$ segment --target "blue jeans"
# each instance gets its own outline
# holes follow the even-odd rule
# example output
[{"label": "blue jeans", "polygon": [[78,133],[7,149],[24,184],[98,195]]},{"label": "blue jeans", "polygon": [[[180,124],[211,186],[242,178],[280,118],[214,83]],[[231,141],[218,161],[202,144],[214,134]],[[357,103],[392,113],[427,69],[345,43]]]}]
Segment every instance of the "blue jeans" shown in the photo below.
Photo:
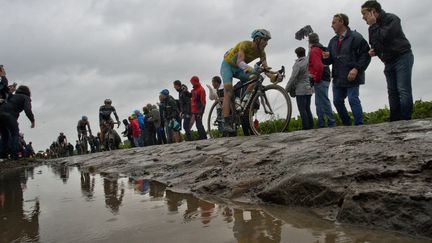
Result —
[{"label": "blue jeans", "polygon": [[133,137],[134,146],[137,147],[141,146],[141,138],[139,137]]},{"label": "blue jeans", "polygon": [[413,107],[413,101],[411,81],[412,79],[412,69],[414,61],[414,57],[412,53],[407,53],[400,57],[395,61],[391,63],[386,63],[385,66],[384,73],[386,77],[388,94],[389,103],[390,109],[390,121],[406,120],[410,120],[412,115]]},{"label": "blue jeans", "polygon": [[354,118],[354,125],[363,125],[363,112],[361,104],[359,97],[359,86],[349,87],[338,87],[333,84],[333,102],[340,117],[344,125],[348,126],[352,125],[352,121],[345,106],[345,99],[347,96]]},{"label": "blue jeans", "polygon": [[222,79],[224,84],[232,84],[232,81],[233,77],[240,79],[243,82],[245,82],[249,80],[249,75],[248,75],[241,69],[237,67],[231,65],[224,60],[221,65],[220,74],[221,72]]},{"label": "blue jeans", "polygon": [[297,95],[296,97],[297,105],[302,121],[302,129],[304,130],[308,130],[313,128],[313,118],[310,107],[311,103],[311,99],[312,95]]},{"label": "blue jeans", "polygon": [[314,83],[315,98],[315,102],[316,110],[318,118],[318,128],[321,128],[325,127],[325,117],[327,117],[327,123],[328,127],[333,127],[336,125],[336,121],[334,117],[333,112],[330,101],[328,97],[328,91],[330,83],[329,81],[323,81],[323,80],[318,83]]}]

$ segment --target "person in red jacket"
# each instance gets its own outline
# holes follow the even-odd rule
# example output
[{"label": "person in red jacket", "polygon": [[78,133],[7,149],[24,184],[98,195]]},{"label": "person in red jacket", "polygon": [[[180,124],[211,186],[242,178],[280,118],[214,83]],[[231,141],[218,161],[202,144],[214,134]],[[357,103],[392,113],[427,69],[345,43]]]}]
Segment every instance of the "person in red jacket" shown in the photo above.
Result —
[{"label": "person in red jacket", "polygon": [[140,138],[141,134],[141,129],[140,129],[138,120],[135,114],[134,114],[130,116],[129,119],[132,131],[132,136],[135,147],[139,147]]},{"label": "person in red jacket", "polygon": [[199,140],[207,139],[206,131],[205,130],[202,121],[202,117],[204,113],[206,104],[206,94],[205,90],[200,83],[199,79],[197,76],[193,76],[190,81],[193,86],[193,88],[191,92],[192,97],[191,102],[191,112],[193,117],[195,121],[196,127],[198,131],[199,136]]},{"label": "person in red jacket", "polygon": [[325,118],[327,118],[327,127],[334,127],[336,123],[332,108],[331,103],[328,97],[328,91],[330,84],[330,70],[328,66],[323,64],[322,57],[323,50],[328,51],[319,41],[319,36],[315,33],[311,33],[308,37],[309,45],[310,49],[309,56],[309,72],[312,86],[314,87],[315,95],[315,101],[316,111],[318,118],[318,128],[324,128],[326,124]]}]

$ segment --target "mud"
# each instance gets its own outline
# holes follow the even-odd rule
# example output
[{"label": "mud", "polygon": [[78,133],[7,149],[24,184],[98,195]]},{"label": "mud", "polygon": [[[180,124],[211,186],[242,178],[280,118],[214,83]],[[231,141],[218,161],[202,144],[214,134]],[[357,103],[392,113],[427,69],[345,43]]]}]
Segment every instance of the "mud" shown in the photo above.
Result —
[{"label": "mud", "polygon": [[201,196],[207,196],[254,204],[277,204],[311,208],[325,219],[338,222],[394,231],[416,236],[432,237],[432,119],[425,119],[356,127],[342,127],[251,137],[226,138],[133,149],[66,158],[51,162],[68,165],[75,165],[99,172],[108,173],[122,173],[138,178],[149,178],[165,183],[175,191],[189,191]]}]

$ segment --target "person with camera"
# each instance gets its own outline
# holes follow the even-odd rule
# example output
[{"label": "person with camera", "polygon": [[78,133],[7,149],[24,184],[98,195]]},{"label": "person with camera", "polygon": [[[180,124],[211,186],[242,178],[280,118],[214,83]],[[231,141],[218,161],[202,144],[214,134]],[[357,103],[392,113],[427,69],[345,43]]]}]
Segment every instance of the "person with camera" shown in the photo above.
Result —
[{"label": "person with camera", "polygon": [[370,57],[378,56],[385,65],[384,73],[386,78],[389,104],[390,108],[390,121],[406,120],[410,120],[413,112],[413,100],[411,80],[412,78],[412,70],[414,62],[414,56],[411,49],[411,45],[403,32],[400,18],[393,14],[385,12],[377,1],[366,1],[361,7],[361,11],[363,18],[369,26],[369,42],[371,46],[369,53]]},{"label": "person with camera", "polygon": [[35,128],[35,120],[31,105],[31,93],[29,87],[22,85],[17,88],[15,93],[12,97],[8,98],[8,102],[0,106],[0,133],[1,137],[0,142],[0,158],[7,158],[9,153],[12,159],[16,159],[19,157],[17,155],[19,147],[19,130],[18,121],[19,115],[23,110],[31,123],[31,128]]}]

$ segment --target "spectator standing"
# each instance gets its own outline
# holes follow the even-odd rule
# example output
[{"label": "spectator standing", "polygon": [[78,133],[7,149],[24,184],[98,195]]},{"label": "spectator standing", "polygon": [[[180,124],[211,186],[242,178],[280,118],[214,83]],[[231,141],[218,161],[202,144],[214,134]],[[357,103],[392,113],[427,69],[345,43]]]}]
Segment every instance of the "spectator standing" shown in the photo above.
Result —
[{"label": "spectator standing", "polygon": [[371,46],[369,53],[370,57],[378,56],[384,63],[385,67],[384,72],[387,82],[387,87],[390,110],[390,121],[407,120],[411,119],[413,108],[412,83],[412,70],[414,62],[414,57],[412,52],[410,43],[403,32],[400,18],[393,14],[385,12],[377,1],[366,1],[362,6],[362,11],[363,18],[369,26],[369,42]]},{"label": "spectator standing", "polygon": [[174,132],[175,132],[174,128],[173,123],[177,122],[179,115],[180,112],[177,106],[177,104],[174,98],[170,95],[168,90],[166,89],[165,89],[160,92],[160,97],[159,95],[160,101],[161,117],[163,118],[163,122],[165,129],[168,144],[169,143],[173,143],[174,141]]},{"label": "spectator standing", "polygon": [[132,136],[132,130],[131,126],[128,121],[127,119],[123,119],[123,121],[122,121],[125,127],[125,130],[122,132],[123,136],[127,138],[131,147],[135,147],[135,146]]},{"label": "spectator standing", "polygon": [[139,124],[139,122],[135,114],[134,114],[129,117],[129,120],[132,131],[132,137],[135,147],[139,147],[140,145],[141,130]]},{"label": "spectator standing", "polygon": [[185,131],[186,139],[188,141],[192,141],[191,124],[191,94],[188,90],[187,86],[186,85],[181,83],[181,81],[177,80],[173,83],[175,89],[179,92],[180,116],[183,120],[183,127]]},{"label": "spectator standing", "polygon": [[147,134],[146,141],[147,145],[155,145],[157,144],[156,135],[156,129],[151,112],[152,107],[151,104],[146,105],[148,106],[143,107],[143,113],[145,117],[145,125],[147,129]]},{"label": "spectator standing", "polygon": [[145,138],[147,134],[146,135],[145,119],[143,115],[139,110],[135,110],[134,113],[138,122],[140,128],[141,134],[139,138],[139,146],[145,146]]},{"label": "spectator standing", "polygon": [[206,131],[205,130],[202,121],[203,115],[205,110],[206,102],[206,94],[205,90],[200,83],[199,79],[197,76],[193,76],[190,81],[193,86],[192,93],[191,91],[192,96],[191,103],[191,111],[195,121],[196,127],[198,131],[199,136],[198,140],[207,139]]},{"label": "spectator standing", "polygon": [[328,127],[334,127],[336,123],[330,101],[328,97],[328,91],[330,84],[330,70],[328,66],[323,64],[322,57],[322,53],[327,50],[319,41],[319,36],[315,33],[311,33],[308,38],[310,51],[309,52],[309,73],[310,77],[315,93],[315,101],[316,111],[318,118],[318,128],[322,128],[326,126],[326,117]]},{"label": "spectator standing", "polygon": [[369,45],[360,33],[353,31],[349,28],[349,19],[347,15],[343,14],[337,14],[333,16],[332,27],[337,35],[330,40],[328,47],[328,52],[323,52],[324,64],[328,65],[332,65],[333,87],[333,103],[344,125],[352,125],[352,121],[345,106],[345,100],[347,97],[354,117],[354,125],[363,125],[363,112],[361,102],[359,96],[359,87],[365,83],[365,71],[369,64],[371,59],[368,53],[369,49]]},{"label": "spectator standing", "polygon": [[[223,100],[224,92],[222,84],[221,86],[222,81],[220,77],[215,75],[212,79],[212,84],[211,86],[207,84],[206,86],[208,87],[209,91],[209,99],[215,101],[219,99],[222,101]],[[223,122],[224,122],[221,103],[218,102],[216,108],[218,124],[218,130],[222,135],[223,131]]]},{"label": "spectator standing", "polygon": [[308,130],[313,128],[313,118],[310,107],[311,103],[311,99],[313,91],[310,85],[308,68],[308,64],[309,60],[305,56],[306,50],[302,47],[298,47],[295,51],[298,59],[295,62],[291,76],[287,84],[286,90],[296,97],[297,106],[302,120],[302,126],[303,130]]},{"label": "spectator standing", "polygon": [[31,106],[31,94],[30,89],[26,86],[20,85],[13,96],[9,98],[9,102],[0,106],[0,133],[1,137],[0,142],[0,158],[7,158],[7,154],[10,152],[12,159],[18,159],[17,155],[19,143],[19,133],[18,120],[20,112],[24,111],[28,118],[31,122],[31,128],[35,128],[35,121]]},{"label": "spectator standing", "polygon": [[156,105],[151,105],[151,111],[150,109],[151,117],[155,127],[157,140],[157,144],[166,144],[167,142],[164,130],[162,123],[161,116],[161,112]]}]

